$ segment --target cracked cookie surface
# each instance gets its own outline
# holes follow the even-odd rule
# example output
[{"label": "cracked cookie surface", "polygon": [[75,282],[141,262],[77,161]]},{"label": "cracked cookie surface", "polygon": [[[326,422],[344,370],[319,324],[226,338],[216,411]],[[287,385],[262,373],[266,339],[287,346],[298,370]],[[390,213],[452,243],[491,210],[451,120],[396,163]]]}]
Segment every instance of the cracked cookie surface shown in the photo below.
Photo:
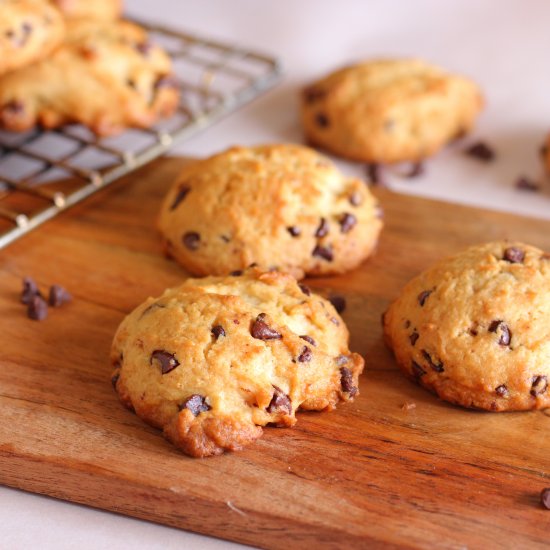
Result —
[{"label": "cracked cookie surface", "polygon": [[339,401],[350,401],[358,393],[358,376],[363,371],[364,359],[348,350],[348,330],[330,302],[312,293],[288,274],[251,269],[238,276],[190,279],[177,288],[167,290],[161,297],[147,300],[126,317],[115,335],[111,355],[115,370],[112,381],[123,403],[148,423],[163,430],[165,436],[188,455],[202,457],[239,449],[260,437],[264,425],[292,426],[296,423],[296,410],[332,410]]}]

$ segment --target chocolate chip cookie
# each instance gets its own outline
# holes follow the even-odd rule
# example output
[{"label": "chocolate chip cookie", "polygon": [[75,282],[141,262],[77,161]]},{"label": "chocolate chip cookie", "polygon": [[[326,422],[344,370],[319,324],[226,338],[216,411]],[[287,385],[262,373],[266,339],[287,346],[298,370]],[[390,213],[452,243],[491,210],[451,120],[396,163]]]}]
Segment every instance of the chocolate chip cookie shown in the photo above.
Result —
[{"label": "chocolate chip cookie", "polygon": [[74,121],[83,124],[99,135],[113,135],[128,127],[149,127],[160,117],[168,115],[177,107],[179,91],[171,76],[171,61],[163,50],[150,42],[144,29],[125,21],[76,20],[67,22],[66,42],[49,57],[33,65],[5,75],[0,80],[0,126],[13,131],[25,131],[38,124],[51,129]]},{"label": "chocolate chip cookie", "polygon": [[343,176],[328,159],[305,147],[294,145],[270,145],[254,147],[236,147],[185,167],[165,199],[159,218],[159,227],[164,239],[167,252],[195,275],[226,274],[254,264],[267,269],[275,268],[293,273],[297,277],[343,272],[355,267],[373,252],[382,226],[381,211],[376,200],[362,181]]},{"label": "chocolate chip cookie", "polygon": [[237,276],[190,279],[180,286],[166,291],[160,298],[150,298],[129,314],[119,327],[112,346],[112,360],[115,366],[112,381],[123,403],[148,423],[163,430],[166,437],[189,456],[202,457],[240,449],[262,435],[262,426],[269,424],[290,427],[296,423],[296,410],[332,410],[339,401],[350,401],[358,392],[358,376],[363,371],[364,359],[348,350],[348,330],[330,302],[312,293],[287,274],[251,269]]},{"label": "chocolate chip cookie", "polygon": [[384,317],[384,332],[387,343],[394,353],[400,367],[408,376],[446,400],[463,406],[495,411],[540,409],[550,406],[548,383],[550,379],[550,256],[537,248],[522,243],[494,242],[473,247],[441,262],[418,276],[406,285],[398,299],[392,303]]},{"label": "chocolate chip cookie", "polygon": [[483,101],[478,87],[468,79],[451,74],[417,59],[370,61],[338,70],[306,88],[302,95],[302,120],[306,136],[311,143],[346,158],[373,163],[393,163],[405,161],[417,162],[433,154],[449,141],[470,131],[481,108]]},{"label": "chocolate chip cookie", "polygon": [[0,75],[47,57],[62,42],[65,32],[65,26],[60,13],[45,0],[0,0]]},{"label": "chocolate chip cookie", "polygon": [[120,16],[122,9],[122,0],[50,0],[63,14],[67,18],[74,19],[81,18],[104,19],[109,19],[114,20]]}]

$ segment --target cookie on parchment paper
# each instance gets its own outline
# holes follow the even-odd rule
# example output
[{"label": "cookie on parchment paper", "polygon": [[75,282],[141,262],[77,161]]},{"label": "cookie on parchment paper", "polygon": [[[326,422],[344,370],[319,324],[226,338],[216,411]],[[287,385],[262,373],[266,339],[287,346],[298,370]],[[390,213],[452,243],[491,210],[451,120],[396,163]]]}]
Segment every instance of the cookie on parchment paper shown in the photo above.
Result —
[{"label": "cookie on parchment paper", "polygon": [[550,392],[548,385],[550,378],[550,256],[537,248],[525,244],[501,241],[472,247],[435,265],[409,282],[384,315],[384,331],[386,340],[402,370],[411,378],[436,393],[443,399],[463,406],[494,411],[505,411],[538,409],[550,406]]},{"label": "cookie on parchment paper", "polygon": [[159,224],[167,252],[192,273],[198,275],[220,275],[243,269],[254,263],[265,269],[274,268],[292,273],[297,277],[340,273],[354,268],[374,251],[382,225],[381,211],[376,200],[362,181],[342,175],[331,162],[311,149],[296,145],[267,145],[254,147],[236,147],[185,167],[166,197],[160,213]]},{"label": "cookie on parchment paper", "polygon": [[341,69],[310,85],[302,92],[302,122],[306,136],[310,143],[340,156],[354,160],[375,163],[417,162],[433,154],[448,142],[470,131],[483,104],[481,93],[476,84],[468,79],[448,73],[439,68],[415,59],[392,60],[388,59],[366,62]]},{"label": "cookie on parchment paper", "polygon": [[112,381],[123,403],[148,423],[163,430],[166,437],[189,456],[202,457],[239,449],[261,436],[263,425],[291,426],[296,423],[296,410],[332,410],[339,401],[351,401],[358,391],[358,376],[363,371],[364,359],[348,350],[348,330],[330,302],[312,293],[287,274],[249,269],[242,275],[188,280],[179,287],[167,290],[160,298],[150,298],[128,315],[117,331],[112,348],[112,360],[116,368]]}]

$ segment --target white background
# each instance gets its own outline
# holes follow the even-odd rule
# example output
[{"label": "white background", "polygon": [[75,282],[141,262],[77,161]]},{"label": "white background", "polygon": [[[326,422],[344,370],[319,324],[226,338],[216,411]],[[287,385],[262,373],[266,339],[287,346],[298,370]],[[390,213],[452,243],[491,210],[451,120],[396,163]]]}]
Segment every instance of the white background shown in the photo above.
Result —
[{"label": "white background", "polygon": [[[449,148],[428,163],[426,175],[413,181],[392,179],[392,185],[399,191],[541,217],[550,218],[550,199],[547,182],[541,194],[515,190],[514,183],[519,174],[541,179],[537,152],[550,125],[550,2],[543,0],[401,0],[339,1],[287,0],[127,0],[127,13],[187,30],[277,54],[284,65],[285,79],[274,91],[175,149],[176,153],[205,156],[230,145],[302,140],[297,114],[297,90],[309,81],[343,64],[376,56],[417,56],[473,78],[481,85],[488,103],[473,136],[489,142],[498,153],[493,164],[483,164],[464,156],[458,147]],[[218,549],[238,546],[165,527],[5,488],[0,488],[0,547],[12,550],[35,548],[48,550],[81,549]],[[342,169],[351,174],[364,175],[364,166],[341,162]]]}]

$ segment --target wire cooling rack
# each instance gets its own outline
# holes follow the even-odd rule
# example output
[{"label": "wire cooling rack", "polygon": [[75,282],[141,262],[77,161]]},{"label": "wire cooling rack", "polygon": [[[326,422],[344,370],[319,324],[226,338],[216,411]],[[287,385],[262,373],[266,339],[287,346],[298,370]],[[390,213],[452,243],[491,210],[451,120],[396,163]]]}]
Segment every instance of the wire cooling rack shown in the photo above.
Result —
[{"label": "wire cooling rack", "polygon": [[58,214],[116,180],[161,155],[176,141],[187,138],[253,99],[274,85],[280,76],[280,66],[275,58],[253,51],[138,21],[136,22],[148,30],[152,39],[166,49],[172,59],[174,72],[181,88],[181,100],[176,114],[150,129],[131,129],[116,137],[99,139],[84,127],[75,125],[48,131],[38,129],[22,134],[0,132],[0,249]]}]

